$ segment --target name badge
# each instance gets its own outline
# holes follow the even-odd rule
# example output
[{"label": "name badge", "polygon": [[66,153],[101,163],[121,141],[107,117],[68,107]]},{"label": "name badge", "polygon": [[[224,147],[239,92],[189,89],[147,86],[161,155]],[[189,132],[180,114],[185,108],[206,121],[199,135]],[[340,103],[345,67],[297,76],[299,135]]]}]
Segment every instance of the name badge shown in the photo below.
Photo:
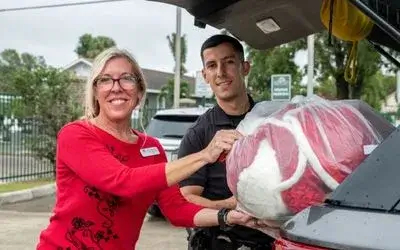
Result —
[{"label": "name badge", "polygon": [[140,149],[140,152],[143,157],[147,157],[157,155],[161,154],[160,153],[160,152],[157,147],[149,147],[151,148],[146,148]]}]

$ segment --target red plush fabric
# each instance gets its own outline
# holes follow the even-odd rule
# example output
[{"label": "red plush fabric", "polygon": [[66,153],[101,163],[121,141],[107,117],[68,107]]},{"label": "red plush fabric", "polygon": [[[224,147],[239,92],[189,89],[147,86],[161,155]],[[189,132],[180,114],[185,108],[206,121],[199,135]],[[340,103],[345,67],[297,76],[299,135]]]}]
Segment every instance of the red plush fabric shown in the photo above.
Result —
[{"label": "red plush fabric", "polygon": [[[296,213],[313,204],[320,203],[325,199],[326,194],[330,192],[348,176],[365,158],[364,145],[379,144],[379,139],[372,127],[358,111],[349,105],[322,102],[299,105],[289,105],[266,119],[255,132],[249,134],[235,144],[234,148],[227,157],[227,172],[228,184],[233,193],[237,196],[239,201],[245,203],[245,194],[238,193],[238,182],[242,185],[257,185],[257,183],[247,183],[241,176],[243,170],[252,171],[261,171],[254,165],[269,167],[277,161],[280,178],[277,183],[282,183],[288,180],[292,181],[289,185],[273,187],[280,190],[280,196],[287,210],[274,211],[275,214]],[[267,152],[270,148],[260,148],[260,141],[266,141],[275,153],[274,159],[262,159],[266,162],[256,162],[255,158],[259,149],[261,154],[265,151],[269,155],[274,155]],[[259,176],[257,181],[274,183],[278,180],[271,180],[272,176]],[[273,202],[279,202],[269,197],[259,203],[263,203],[273,208]],[[269,193],[274,190],[259,190],[261,199],[263,192]],[[294,173],[300,170],[305,167],[297,178]],[[246,134],[246,126],[242,126],[242,133]],[[242,204],[250,209],[254,204]],[[305,158],[303,162],[298,156]]]}]

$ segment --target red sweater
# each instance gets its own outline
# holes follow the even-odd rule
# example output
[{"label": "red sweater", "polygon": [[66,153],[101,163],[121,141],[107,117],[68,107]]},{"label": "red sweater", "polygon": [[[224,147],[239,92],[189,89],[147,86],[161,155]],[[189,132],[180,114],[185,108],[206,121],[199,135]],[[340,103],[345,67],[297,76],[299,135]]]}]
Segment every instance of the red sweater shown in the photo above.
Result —
[{"label": "red sweater", "polygon": [[[63,127],[58,136],[56,167],[57,171],[56,181],[57,185],[56,202],[49,225],[41,234],[37,249],[45,250],[50,249],[65,250],[82,249],[100,249],[104,250],[129,249],[134,249],[148,208],[154,201],[158,203],[164,214],[172,224],[177,226],[192,227],[194,217],[201,207],[188,203],[181,194],[177,185],[171,187],[167,186],[165,171],[166,156],[159,142],[155,139],[134,131],[139,136],[136,145],[122,142],[106,132],[84,121],[75,121]],[[144,157],[139,149],[157,147],[161,154]]]}]

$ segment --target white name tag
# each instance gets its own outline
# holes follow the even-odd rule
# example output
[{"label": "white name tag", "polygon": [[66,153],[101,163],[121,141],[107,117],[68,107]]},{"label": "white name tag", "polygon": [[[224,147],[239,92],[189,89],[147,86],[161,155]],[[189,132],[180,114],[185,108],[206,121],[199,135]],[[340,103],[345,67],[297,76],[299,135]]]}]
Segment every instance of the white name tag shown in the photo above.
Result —
[{"label": "white name tag", "polygon": [[149,148],[144,148],[140,150],[141,154],[143,157],[147,157],[157,155],[161,154],[160,153],[160,152],[157,147],[151,147]]}]

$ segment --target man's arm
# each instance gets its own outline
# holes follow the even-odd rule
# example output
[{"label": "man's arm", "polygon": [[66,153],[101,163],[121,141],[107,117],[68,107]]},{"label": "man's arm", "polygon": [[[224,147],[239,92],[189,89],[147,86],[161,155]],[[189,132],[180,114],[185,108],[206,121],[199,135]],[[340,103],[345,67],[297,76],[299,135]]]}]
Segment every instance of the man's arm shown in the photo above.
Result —
[{"label": "man's arm", "polygon": [[[202,196],[203,191],[207,181],[207,165],[188,178],[180,183],[180,189],[183,196],[190,202],[202,206],[215,209],[228,208],[232,209],[236,208],[236,199],[233,197],[226,199],[213,201],[203,197]],[[195,128],[190,128],[182,140],[178,153],[178,158],[184,157],[190,154],[201,151],[205,146],[203,143],[202,136],[200,136]]]},{"label": "man's arm", "polygon": [[230,198],[222,200],[218,200],[214,201],[208,199],[201,196],[204,189],[202,186],[183,186],[185,187],[181,187],[181,192],[186,199],[190,202],[195,204],[209,208],[215,209],[219,209],[226,208],[235,209],[236,207],[236,200],[233,196]]}]

